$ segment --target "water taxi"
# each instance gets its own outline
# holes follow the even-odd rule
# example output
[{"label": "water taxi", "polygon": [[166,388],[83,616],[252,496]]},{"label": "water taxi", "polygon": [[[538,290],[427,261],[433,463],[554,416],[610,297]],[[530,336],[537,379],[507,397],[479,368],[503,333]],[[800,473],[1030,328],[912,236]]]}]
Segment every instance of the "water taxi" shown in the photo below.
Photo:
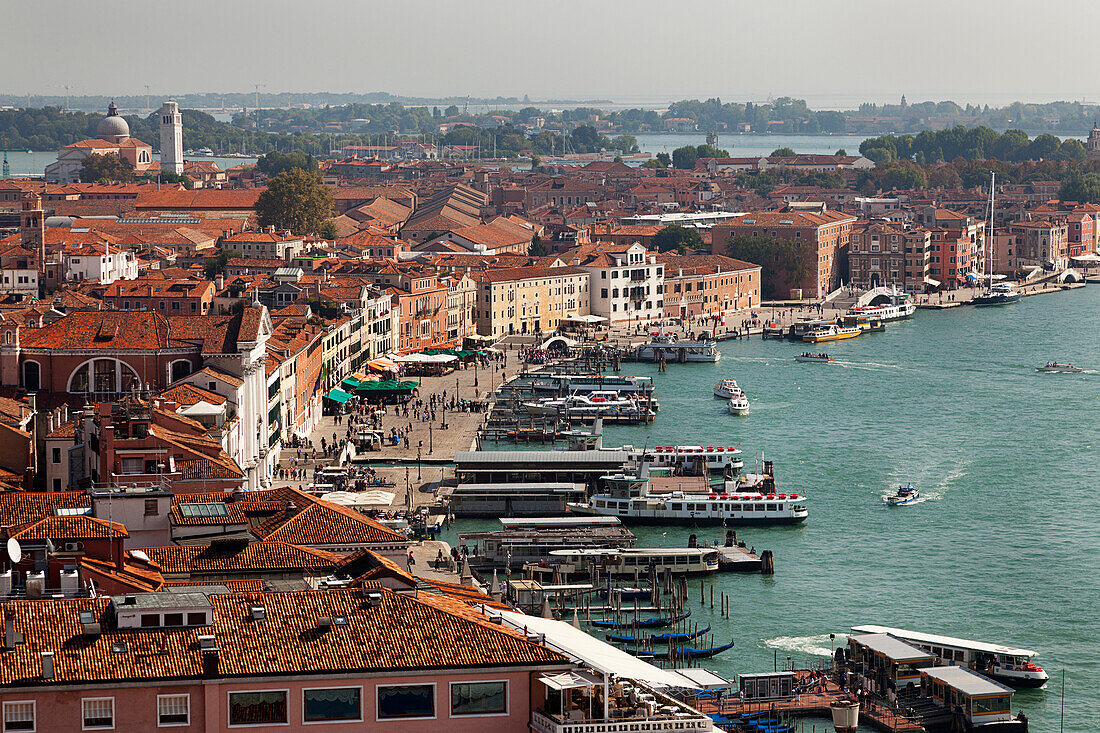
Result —
[{"label": "water taxi", "polygon": [[821,353],[815,354],[806,352],[794,357],[796,362],[815,363],[831,363],[835,360],[826,353]]},{"label": "water taxi", "polygon": [[744,394],[735,379],[723,379],[716,384],[713,391],[715,397],[729,399]]},{"label": "water taxi", "polygon": [[910,483],[907,486],[899,487],[893,495],[884,496],[883,501],[889,506],[902,506],[916,503],[919,497],[919,490]]},{"label": "water taxi", "polygon": [[1044,373],[1082,373],[1084,370],[1071,364],[1061,364],[1057,362],[1049,362],[1044,366],[1036,367],[1036,371]]},{"label": "water taxi", "polygon": [[810,331],[803,336],[803,341],[810,343],[819,343],[843,340],[857,337],[863,333],[863,329],[857,326],[843,326],[831,324],[830,325],[820,326]]},{"label": "water taxi", "polygon": [[731,414],[738,415],[747,415],[750,409],[750,404],[748,399],[743,393],[741,395],[733,397],[728,404],[728,410]]},{"label": "water taxi", "polygon": [[591,496],[588,502],[568,504],[569,511],[580,514],[618,517],[622,522],[648,524],[715,525],[728,524],[791,524],[803,522],[808,516],[803,493],[776,493],[774,483],[769,475],[754,485],[744,478],[725,482],[722,491],[699,493],[676,491],[661,494],[651,493],[648,477],[617,475],[603,477],[604,490]]},{"label": "water taxi", "polygon": [[1037,656],[1037,652],[994,644],[875,625],[852,626],[852,632],[858,634],[886,633],[916,646],[936,656],[941,664],[951,664],[965,667],[1011,686],[1033,688],[1042,687],[1050,678],[1045,671],[1030,660]]}]

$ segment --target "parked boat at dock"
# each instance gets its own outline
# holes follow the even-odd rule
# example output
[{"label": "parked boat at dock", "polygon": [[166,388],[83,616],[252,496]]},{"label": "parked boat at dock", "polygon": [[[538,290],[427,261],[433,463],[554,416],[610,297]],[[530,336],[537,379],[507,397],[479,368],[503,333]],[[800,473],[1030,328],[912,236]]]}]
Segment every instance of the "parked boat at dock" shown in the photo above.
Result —
[{"label": "parked boat at dock", "polygon": [[972,301],[973,305],[978,306],[987,306],[1004,305],[1014,303],[1018,301],[1022,298],[1022,294],[1015,290],[1012,285],[1005,283],[997,283],[988,290],[975,296]]},{"label": "parked boat at dock", "polygon": [[1042,687],[1050,678],[1043,669],[1031,662],[1038,652],[988,643],[876,625],[861,625],[852,627],[852,632],[858,634],[868,634],[885,633],[914,645],[936,656],[941,664],[951,664],[963,666],[1011,686],[1033,688]]},{"label": "parked boat at dock", "polygon": [[660,548],[648,547],[644,548],[603,549],[579,549],[555,550],[549,553],[550,564],[557,566],[564,577],[586,573],[589,566],[594,563],[603,575],[623,577],[644,577],[655,573],[659,578],[668,575],[700,575],[712,573],[719,569],[719,552],[713,547]]},{"label": "parked boat at dock", "polygon": [[776,493],[771,475],[764,476],[753,486],[747,477],[725,482],[723,491],[705,494],[677,491],[659,494],[651,493],[648,477],[617,475],[602,477],[606,490],[591,496],[588,502],[568,504],[570,512],[588,515],[615,516],[625,522],[686,525],[747,524],[790,524],[805,521],[809,513],[802,503],[806,497],[798,493]]},{"label": "parked boat at dock", "polygon": [[710,632],[712,626],[708,625],[704,628],[690,632],[665,632],[657,634],[649,634],[644,636],[607,634],[605,638],[614,643],[634,645],[657,644],[680,644],[701,637]]},{"label": "parked boat at dock", "polygon": [[[893,321],[911,317],[916,312],[916,304],[911,301],[908,293],[900,292],[895,287],[893,291],[881,292],[872,298],[870,304],[852,307],[847,311],[847,315],[863,320]],[[884,302],[875,302],[885,298]]]},{"label": "parked boat at dock", "polygon": [[713,341],[700,341],[680,340],[670,336],[656,336],[648,343],[639,345],[636,350],[636,358],[640,361],[660,361],[686,363],[713,363],[719,361],[721,357],[721,353]]},{"label": "parked boat at dock", "polygon": [[586,394],[594,392],[610,391],[623,395],[648,395],[654,391],[652,377],[627,376],[592,374],[573,374],[543,375],[539,374],[531,386],[532,392],[562,396],[576,394]]},{"label": "parked boat at dock", "polygon": [[552,416],[570,419],[592,420],[598,418],[613,420],[648,421],[655,417],[658,403],[650,397],[643,399],[624,396],[612,391],[594,391],[588,394],[572,395],[558,399],[546,399],[522,403],[529,414],[539,416]]},{"label": "parked boat at dock", "polygon": [[858,326],[845,326],[833,324],[826,324],[815,328],[807,333],[803,336],[803,341],[810,343],[820,343],[844,340],[860,336],[865,331]]},{"label": "parked boat at dock", "polygon": [[673,625],[692,616],[689,609],[683,613],[671,616],[644,618],[634,618],[625,621],[619,620],[615,621],[597,620],[590,621],[591,625],[598,628],[621,629],[662,628]]}]

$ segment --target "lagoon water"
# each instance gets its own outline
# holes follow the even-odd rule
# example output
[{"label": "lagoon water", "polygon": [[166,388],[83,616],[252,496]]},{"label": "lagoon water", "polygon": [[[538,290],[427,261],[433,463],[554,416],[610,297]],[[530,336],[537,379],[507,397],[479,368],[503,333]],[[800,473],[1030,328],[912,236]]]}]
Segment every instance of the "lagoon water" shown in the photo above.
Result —
[{"label": "lagoon water", "polygon": [[[624,373],[654,375],[662,410],[651,427],[606,426],[605,445],[735,444],[745,450],[746,470],[753,470],[761,452],[774,461],[778,489],[809,494],[810,519],[800,527],[738,527],[739,537],[757,548],[775,551],[775,576],[716,574],[705,583],[732,596],[731,621],[698,602],[698,581],[690,586],[693,621],[713,624],[715,644],[736,638],[736,648],[703,664],[722,674],[770,670],[776,658],[803,663],[829,650],[829,635],[866,622],[1001,643],[1035,650],[1052,679],[1044,690],[1019,691],[1013,705],[1031,718],[1033,731],[1058,731],[1061,675],[1065,669],[1065,731],[1094,730],[1100,697],[1100,511],[1100,440],[1095,423],[1100,402],[1100,332],[1091,321],[1100,306],[1100,287],[1029,298],[1002,308],[919,311],[911,320],[889,324],[887,331],[827,346],[836,364],[796,364],[799,343],[752,340],[723,342],[719,364],[671,365],[664,375],[648,365],[625,365]],[[641,545],[683,545],[692,531],[707,540],[721,538],[722,529],[682,527],[635,527]],[[746,417],[731,416],[710,391],[719,378],[735,377],[750,396],[752,412]],[[911,480],[922,492],[920,504],[885,508],[880,496]],[[1040,375],[1034,367],[1050,360],[1069,361],[1089,368],[1081,375]]]}]

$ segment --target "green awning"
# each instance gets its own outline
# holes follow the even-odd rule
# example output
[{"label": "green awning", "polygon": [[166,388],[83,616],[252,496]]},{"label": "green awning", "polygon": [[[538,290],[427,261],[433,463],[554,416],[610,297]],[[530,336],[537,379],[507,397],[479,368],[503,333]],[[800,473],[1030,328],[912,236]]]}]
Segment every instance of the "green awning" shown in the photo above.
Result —
[{"label": "green awning", "polygon": [[407,381],[384,380],[378,381],[364,382],[355,389],[359,392],[389,392],[410,391],[416,389],[420,385],[415,381]]},{"label": "green awning", "polygon": [[338,388],[333,388],[326,396],[326,398],[342,404],[345,403],[354,396]]},{"label": "green awning", "polygon": [[361,382],[350,377],[348,377],[341,382],[341,386],[347,389],[353,390],[359,388]]}]

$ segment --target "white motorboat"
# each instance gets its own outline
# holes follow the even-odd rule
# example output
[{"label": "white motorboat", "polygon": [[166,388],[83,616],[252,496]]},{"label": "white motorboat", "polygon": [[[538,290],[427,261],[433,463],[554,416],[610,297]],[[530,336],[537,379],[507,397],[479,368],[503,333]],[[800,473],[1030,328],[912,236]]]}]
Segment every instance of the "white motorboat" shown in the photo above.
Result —
[{"label": "white motorboat", "polygon": [[561,375],[539,375],[531,386],[533,392],[554,395],[591,393],[597,391],[612,391],[622,394],[633,394],[646,395],[654,392],[652,377],[648,377],[590,374],[563,374]]},{"label": "white motorboat", "polygon": [[1036,367],[1036,371],[1044,373],[1082,373],[1084,370],[1071,364],[1061,364],[1057,362],[1049,362],[1044,366]]},{"label": "white motorboat", "polygon": [[905,486],[898,488],[895,494],[883,497],[883,501],[889,506],[902,506],[915,503],[919,497],[919,490],[910,483]]},{"label": "white motorboat", "polygon": [[[890,321],[908,318],[916,312],[916,304],[910,300],[907,293],[899,292],[895,286],[892,291],[881,292],[873,298],[870,304],[849,308],[847,315],[856,317],[861,321]],[[885,302],[874,303],[885,298]]]},{"label": "white motorboat", "polygon": [[713,392],[715,397],[726,399],[733,398],[744,394],[735,379],[723,379],[715,385]]},{"label": "white motorboat", "polygon": [[748,399],[743,393],[741,395],[733,397],[728,404],[728,409],[731,414],[738,415],[746,415],[750,409],[750,404]]}]

